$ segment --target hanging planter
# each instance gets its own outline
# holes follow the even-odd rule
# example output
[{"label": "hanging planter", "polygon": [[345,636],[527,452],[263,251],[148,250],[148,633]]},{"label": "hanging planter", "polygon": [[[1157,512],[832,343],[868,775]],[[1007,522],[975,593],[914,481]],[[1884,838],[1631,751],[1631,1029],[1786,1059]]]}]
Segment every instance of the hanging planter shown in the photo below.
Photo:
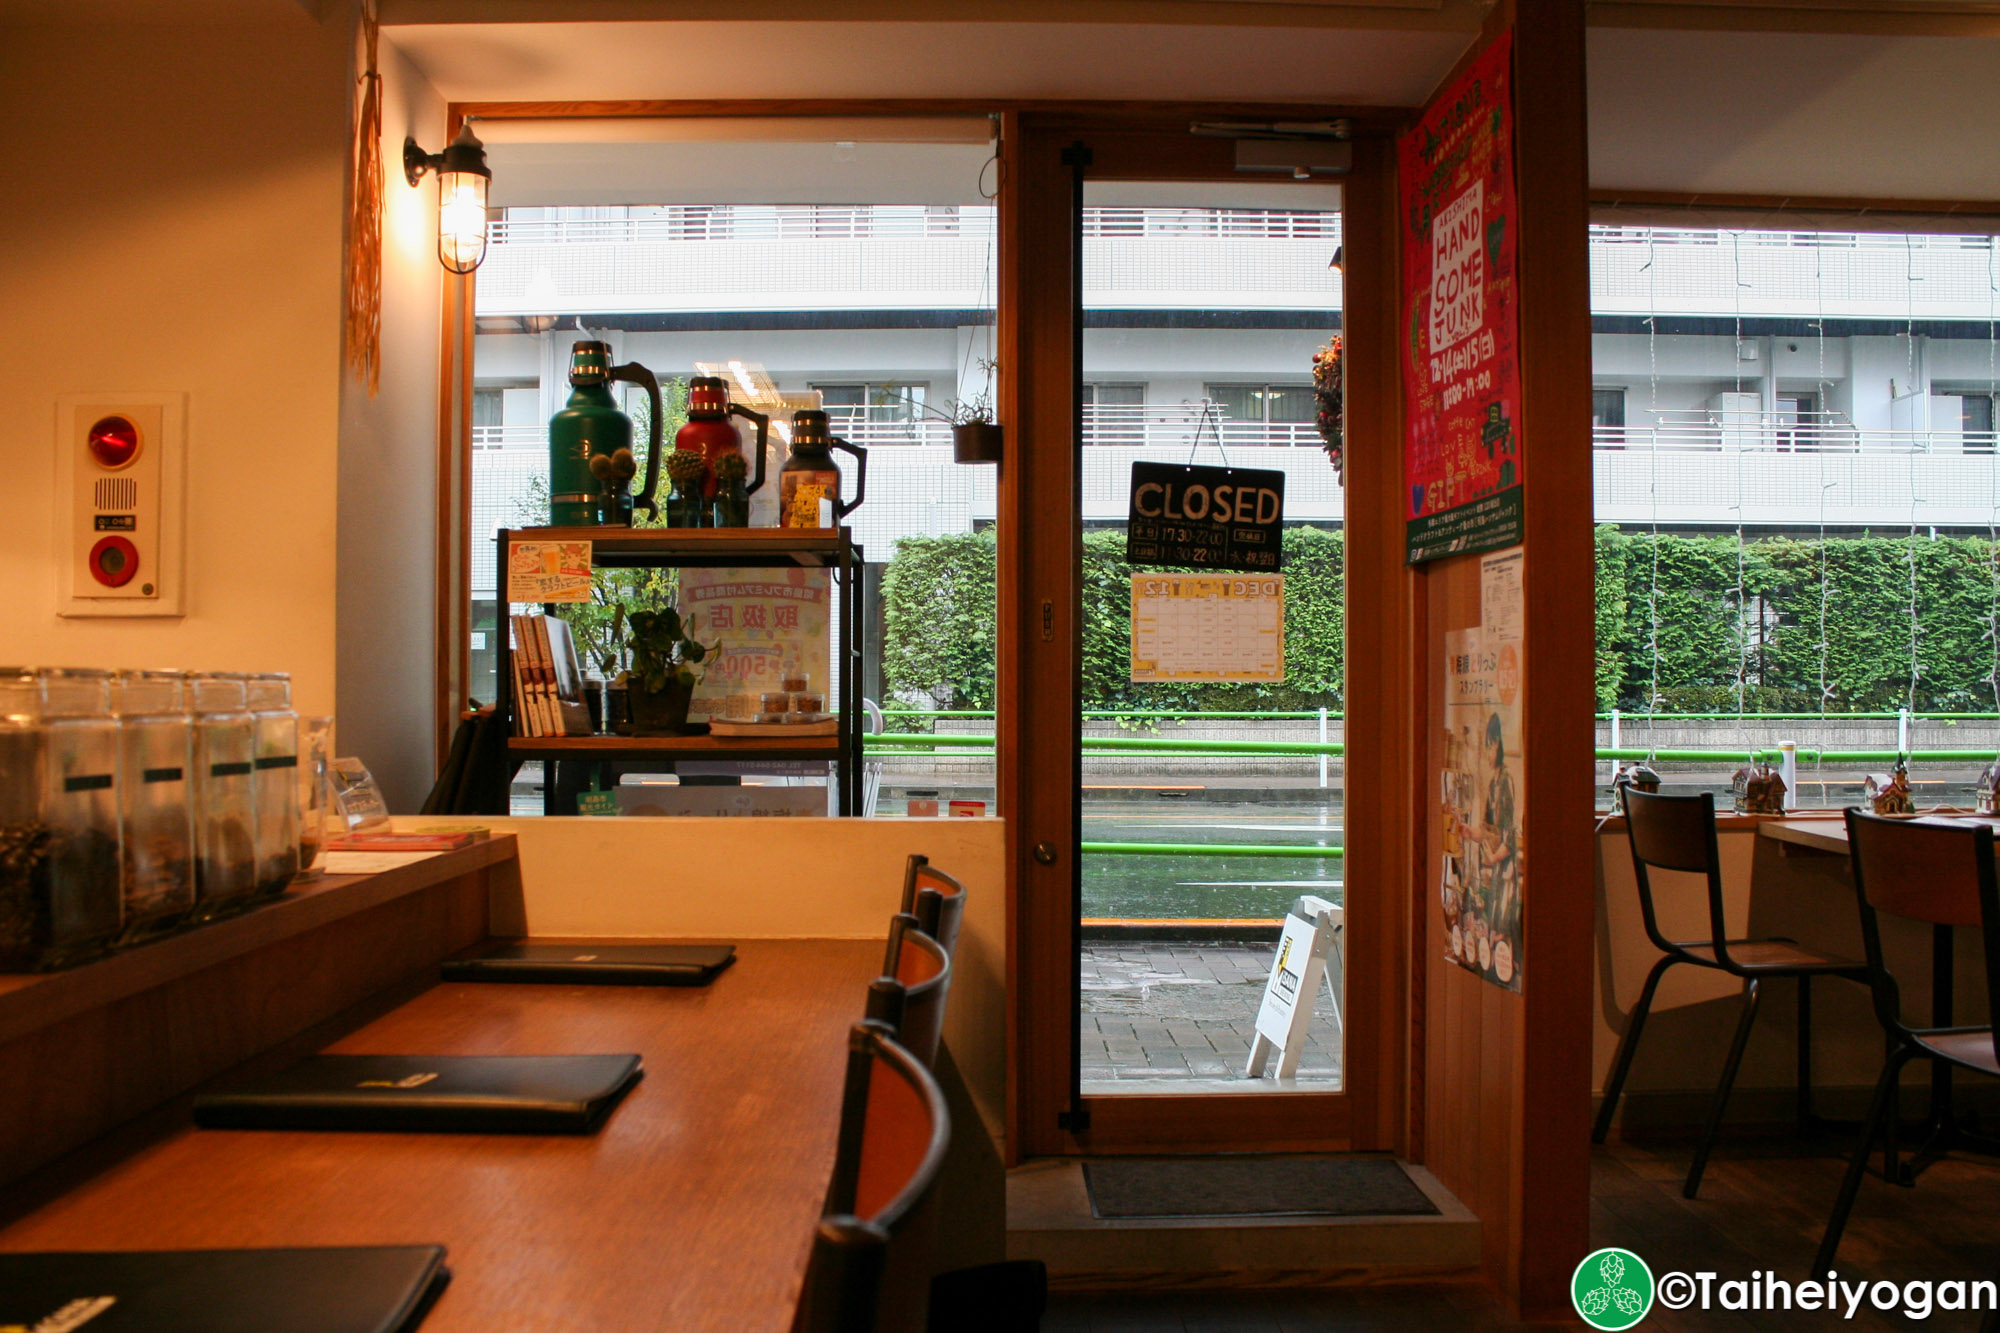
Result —
[{"label": "hanging planter", "polygon": [[1316,426],[1337,477],[1344,482],[1344,446],[1343,339],[1336,334],[1313,355],[1313,382],[1316,412]]},{"label": "hanging planter", "polygon": [[981,419],[955,423],[952,428],[955,461],[959,463],[999,463],[1002,459],[1004,444],[1004,429],[999,423]]}]

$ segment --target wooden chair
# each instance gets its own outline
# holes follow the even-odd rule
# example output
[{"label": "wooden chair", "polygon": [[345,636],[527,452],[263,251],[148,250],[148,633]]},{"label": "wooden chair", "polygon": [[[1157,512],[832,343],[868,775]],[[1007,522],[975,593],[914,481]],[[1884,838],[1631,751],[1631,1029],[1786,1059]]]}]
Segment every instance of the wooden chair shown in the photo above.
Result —
[{"label": "wooden chair", "polygon": [[[1661,978],[1672,966],[1686,964],[1724,972],[1744,982],[1738,1026],[1682,1193],[1695,1199],[1757,1012],[1761,982],[1770,978],[1795,978],[1799,985],[1797,1033],[1797,1108],[1802,1127],[1811,1122],[1811,979],[1822,974],[1866,981],[1866,969],[1856,961],[1821,954],[1782,937],[1728,940],[1713,799],[1708,793],[1682,796],[1644,793],[1626,786],[1622,791],[1627,828],[1644,925],[1649,938],[1664,955],[1649,973],[1620,1045],[1592,1134],[1592,1142],[1604,1142]],[[1653,869],[1703,874],[1707,882],[1709,937],[1701,940],[1670,940],[1660,928],[1650,876]]]},{"label": "wooden chair", "polygon": [[[870,985],[867,1019],[885,1024],[913,1052],[928,1045],[932,1068],[940,1036],[951,961],[966,899],[965,887],[954,877],[932,866],[924,855],[914,853],[908,858],[899,914],[892,921],[884,975]],[[931,1333],[1033,1333],[1047,1304],[1047,1269],[1041,1261],[1006,1261],[941,1272],[934,1278],[931,1296]],[[946,972],[934,980],[925,975],[934,964],[911,954],[912,946],[921,954],[927,941],[943,952]]]},{"label": "wooden chair", "polygon": [[2000,1052],[1993,1027],[1913,1027],[1904,1020],[1898,983],[1884,960],[1878,920],[1884,914],[1937,927],[1982,927],[1990,1014],[2000,1014],[2000,901],[1996,901],[1995,842],[1993,828],[1881,818],[1850,808],[1846,813],[1852,873],[1859,907],[1867,971],[1877,1017],[1892,1046],[1820,1248],[1815,1271],[1823,1271],[1832,1264],[1877,1132],[1886,1133],[1893,1146],[1893,1104],[1903,1068],[1910,1060],[1920,1058],[2000,1078]]},{"label": "wooden chair", "polygon": [[865,1018],[885,1025],[928,1069],[934,1065],[941,1036],[951,975],[951,961],[942,946],[920,928],[915,916],[900,914],[892,919],[882,976],[870,985]]},{"label": "wooden chair", "polygon": [[848,1062],[833,1176],[823,1213],[815,1229],[807,1272],[792,1333],[919,1333],[927,1327],[933,1202],[951,1130],[943,1093],[922,1062],[876,1026],[864,1023],[850,1029]]},{"label": "wooden chair", "polygon": [[966,899],[965,888],[956,878],[931,865],[927,857],[912,854],[907,865],[902,911],[914,914],[923,930],[940,944],[948,955],[954,952]]}]

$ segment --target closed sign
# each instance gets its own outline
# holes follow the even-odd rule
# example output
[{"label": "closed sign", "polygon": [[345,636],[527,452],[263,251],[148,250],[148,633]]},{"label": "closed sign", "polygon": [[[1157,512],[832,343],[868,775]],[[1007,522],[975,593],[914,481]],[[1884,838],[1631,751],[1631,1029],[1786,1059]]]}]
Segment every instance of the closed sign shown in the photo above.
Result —
[{"label": "closed sign", "polygon": [[1281,538],[1285,474],[1281,471],[1138,462],[1132,468],[1126,559],[1131,563],[1273,573],[1281,568]]}]

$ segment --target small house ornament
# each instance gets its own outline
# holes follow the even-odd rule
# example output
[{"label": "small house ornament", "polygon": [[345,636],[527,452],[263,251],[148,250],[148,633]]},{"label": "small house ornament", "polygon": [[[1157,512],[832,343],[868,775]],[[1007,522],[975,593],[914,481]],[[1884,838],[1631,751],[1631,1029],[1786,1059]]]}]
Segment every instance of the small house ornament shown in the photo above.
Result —
[{"label": "small house ornament", "polygon": [[2000,759],[1982,770],[1975,789],[1975,810],[1982,815],[1993,815],[2000,812]]},{"label": "small house ornament", "polygon": [[1732,790],[1735,812],[1739,814],[1762,815],[1783,814],[1787,785],[1776,769],[1764,762],[1754,762],[1735,773],[1732,778]]},{"label": "small house ornament", "polygon": [[1661,776],[1643,761],[1621,767],[1614,781],[1614,787],[1630,787],[1643,793],[1657,794],[1661,786]]},{"label": "small house ornament", "polygon": [[1915,814],[1906,765],[1899,760],[1891,772],[1884,774],[1868,774],[1865,780],[1864,793],[1872,810],[1878,816]]}]

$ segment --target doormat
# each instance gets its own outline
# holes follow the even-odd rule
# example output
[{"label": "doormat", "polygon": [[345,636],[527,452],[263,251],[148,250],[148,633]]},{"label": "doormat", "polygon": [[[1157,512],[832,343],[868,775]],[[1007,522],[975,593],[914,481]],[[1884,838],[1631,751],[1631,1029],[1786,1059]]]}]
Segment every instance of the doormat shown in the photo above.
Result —
[{"label": "doormat", "polygon": [[1095,1218],[1131,1218],[1235,1216],[1347,1216],[1435,1214],[1439,1211],[1394,1159],[1382,1157],[1345,1158],[1238,1156],[1212,1156],[1168,1159],[1114,1158],[1087,1161],[1082,1165]]}]

